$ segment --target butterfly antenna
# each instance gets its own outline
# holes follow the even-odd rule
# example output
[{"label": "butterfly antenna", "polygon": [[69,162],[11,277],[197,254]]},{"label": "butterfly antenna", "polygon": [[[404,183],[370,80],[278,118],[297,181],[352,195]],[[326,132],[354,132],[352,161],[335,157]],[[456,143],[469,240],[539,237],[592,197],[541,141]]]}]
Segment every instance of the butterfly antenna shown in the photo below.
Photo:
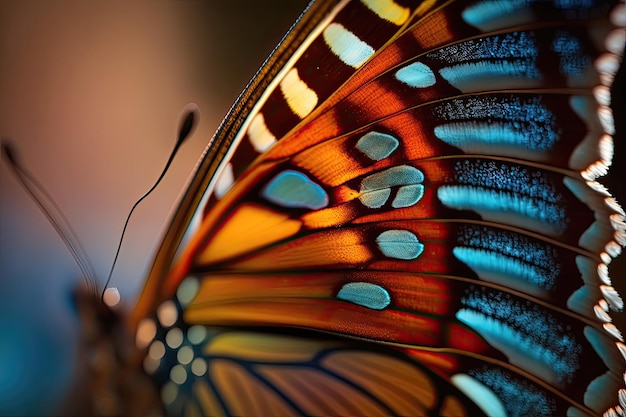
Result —
[{"label": "butterfly antenna", "polygon": [[104,301],[105,293],[111,280],[112,276],[121,248],[122,244],[129,221],[135,209],[159,184],[165,175],[180,147],[190,134],[195,126],[198,115],[198,107],[194,104],[189,104],[186,108],[184,114],[185,115],[180,124],[177,141],[160,175],[152,187],[137,200],[132,207],[126,219],[119,242],[115,256],[109,273],[102,290],[101,296],[101,300]]},{"label": "butterfly antenna", "polygon": [[3,157],[8,161],[11,169],[23,186],[24,188],[54,228],[71,254],[78,266],[86,282],[88,289],[91,293],[96,293],[96,275],[94,267],[70,223],[67,219],[58,205],[42,184],[22,166],[15,155],[14,149],[7,139],[3,139],[1,145]]}]

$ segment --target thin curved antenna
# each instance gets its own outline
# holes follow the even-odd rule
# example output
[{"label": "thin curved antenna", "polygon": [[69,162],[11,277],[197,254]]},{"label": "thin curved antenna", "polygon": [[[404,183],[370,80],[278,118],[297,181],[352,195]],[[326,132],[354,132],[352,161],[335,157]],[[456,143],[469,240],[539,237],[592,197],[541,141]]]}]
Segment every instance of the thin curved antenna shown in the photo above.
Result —
[{"label": "thin curved antenna", "polygon": [[158,185],[164,177],[180,147],[190,134],[195,126],[198,113],[198,108],[194,103],[187,106],[185,115],[180,125],[178,133],[178,137],[173,149],[160,175],[152,187],[137,200],[132,207],[126,219],[112,265],[110,271],[102,289],[102,292],[100,297],[104,302],[104,295],[111,280],[112,276],[121,248],[127,227],[130,219],[135,209]]},{"label": "thin curved antenna", "polygon": [[23,167],[16,157],[15,152],[8,139],[3,138],[1,146],[3,156],[9,163],[10,167],[29,195],[43,213],[55,230],[67,248],[77,264],[86,282],[89,291],[95,294],[97,290],[97,285],[95,269],[84,248],[73,229],[71,225],[56,202],[39,181]]}]

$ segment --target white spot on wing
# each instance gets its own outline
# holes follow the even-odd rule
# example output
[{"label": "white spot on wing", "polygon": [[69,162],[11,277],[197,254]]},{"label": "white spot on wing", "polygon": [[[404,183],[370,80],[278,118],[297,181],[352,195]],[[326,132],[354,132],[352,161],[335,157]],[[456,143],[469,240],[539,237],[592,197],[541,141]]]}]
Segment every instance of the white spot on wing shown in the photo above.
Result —
[{"label": "white spot on wing", "polygon": [[140,321],[137,328],[136,337],[136,345],[139,350],[144,349],[154,338],[156,334],[156,323],[151,319],[147,318]]},{"label": "white spot on wing", "polygon": [[177,365],[173,366],[170,372],[170,378],[174,383],[179,384],[179,385],[184,383],[187,379],[187,373],[185,369],[182,365]]},{"label": "white spot on wing", "polygon": [[280,89],[291,110],[302,119],[314,109],[318,102],[318,96],[305,82],[300,79],[298,72],[296,68],[292,68],[285,76],[280,83]]},{"label": "white spot on wing", "polygon": [[189,363],[193,360],[194,356],[194,354],[193,349],[189,346],[182,346],[177,353],[177,359],[179,363],[185,365]]},{"label": "white spot on wing", "polygon": [[607,86],[601,85],[594,87],[593,92],[593,94],[595,98],[599,104],[605,106],[609,106],[611,101],[611,94],[610,90]]},{"label": "white spot on wing", "polygon": [[150,346],[148,353],[148,355],[151,359],[158,360],[162,359],[165,354],[165,347],[162,342],[157,340],[153,342]]},{"label": "white spot on wing", "polygon": [[619,27],[623,27],[626,26],[626,4],[622,3],[615,6],[611,12],[610,19],[612,24]]},{"label": "white spot on wing", "polygon": [[146,373],[151,375],[155,373],[160,365],[160,360],[152,358],[153,357],[147,356],[144,359],[143,364],[143,368]]},{"label": "white spot on wing", "polygon": [[201,358],[198,358],[194,359],[191,365],[191,370],[193,374],[200,377],[204,375],[206,373],[207,369],[207,365],[205,360]]},{"label": "white spot on wing", "polygon": [[489,388],[476,379],[466,374],[457,374],[450,377],[454,385],[471,399],[489,416],[506,416],[507,412],[498,396]]},{"label": "white spot on wing", "polygon": [[[618,349],[622,355],[625,361],[626,359],[626,347],[623,343],[617,342],[616,345]],[[626,372],[624,376],[625,381],[626,383]]]},{"label": "white spot on wing", "polygon": [[178,318],[178,314],[177,309],[173,301],[167,300],[160,304],[156,311],[156,315],[160,323],[163,327],[170,327],[175,324]]},{"label": "white spot on wing", "polygon": [[381,18],[394,24],[400,26],[406,22],[410,15],[410,9],[409,9],[398,4],[392,0],[360,0],[363,4],[375,13]]},{"label": "white spot on wing", "polygon": [[195,297],[197,293],[199,288],[199,284],[198,279],[192,276],[189,276],[182,281],[178,288],[176,293],[179,303],[184,307],[188,305]]},{"label": "white spot on wing", "polygon": [[415,88],[424,88],[432,86],[436,83],[436,77],[430,68],[426,65],[420,62],[415,62],[398,69],[395,74],[396,79],[409,86]]},{"label": "white spot on wing", "polygon": [[203,342],[207,336],[207,332],[205,327],[201,325],[194,325],[187,330],[187,338],[191,344],[199,344]]},{"label": "white spot on wing", "polygon": [[172,328],[172,329],[168,331],[165,337],[166,342],[169,347],[173,349],[177,348],[181,345],[183,341],[183,337],[182,330],[178,328]]},{"label": "white spot on wing", "polygon": [[623,302],[621,298],[617,292],[613,287],[605,285],[600,285],[600,289],[602,294],[612,310],[619,311],[623,308]]},{"label": "white spot on wing", "polygon": [[600,305],[595,305],[594,308],[594,312],[597,318],[600,320],[604,322],[610,322],[611,318],[604,310]]},{"label": "white spot on wing", "polygon": [[603,323],[603,328],[610,334],[617,339],[622,342],[624,341],[623,337],[621,333],[614,324],[610,323]]},{"label": "white spot on wing", "polygon": [[232,164],[228,163],[225,167],[215,185],[214,194],[217,199],[221,199],[226,193],[232,187],[234,183],[234,177]]},{"label": "white spot on wing", "polygon": [[253,147],[257,152],[261,153],[265,151],[275,144],[277,141],[276,137],[272,134],[265,123],[263,114],[259,113],[253,117],[247,132],[251,143]]},{"label": "white spot on wing", "polygon": [[624,48],[624,44],[626,43],[626,30],[622,29],[615,29],[608,34],[605,40],[605,46],[607,50],[617,55],[621,54]]},{"label": "white spot on wing", "polygon": [[340,24],[336,23],[332,23],[323,31],[323,36],[324,40],[334,54],[345,64],[354,68],[358,68],[374,54],[375,50],[370,46]]},{"label": "white spot on wing", "polygon": [[610,135],[614,135],[615,131],[615,127],[614,122],[612,111],[609,107],[603,106],[598,107],[598,116],[600,123],[603,127],[604,131]]},{"label": "white spot on wing", "polygon": [[178,396],[179,388],[173,383],[168,381],[163,387],[161,391],[161,399],[164,405],[168,405],[174,402]]},{"label": "white spot on wing", "polygon": [[610,53],[605,53],[598,57],[594,63],[595,68],[599,72],[600,80],[602,84],[610,87],[613,82],[615,74],[620,66],[620,59],[617,55]]}]

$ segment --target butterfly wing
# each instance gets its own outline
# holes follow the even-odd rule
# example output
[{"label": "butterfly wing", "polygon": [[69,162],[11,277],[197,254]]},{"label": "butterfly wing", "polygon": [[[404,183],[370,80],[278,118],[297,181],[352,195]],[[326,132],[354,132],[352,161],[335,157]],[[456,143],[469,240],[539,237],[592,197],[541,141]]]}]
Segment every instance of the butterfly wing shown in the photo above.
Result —
[{"label": "butterfly wing", "polygon": [[[622,301],[610,284],[608,265],[625,244],[623,211],[596,179],[605,173],[611,159],[612,118],[606,98],[623,49],[623,33],[607,21],[614,4],[519,2],[428,2],[418,5],[365,1],[312,7],[260,75],[269,81],[251,85],[208,151],[160,253],[136,312],[140,344],[150,346],[145,366],[163,385],[164,401],[179,411],[234,414],[475,414],[479,409],[488,414],[594,414],[619,411],[618,398],[623,398],[624,344],[607,311],[622,309]],[[192,348],[191,328],[209,332]],[[419,390],[404,394],[393,375]]]}]

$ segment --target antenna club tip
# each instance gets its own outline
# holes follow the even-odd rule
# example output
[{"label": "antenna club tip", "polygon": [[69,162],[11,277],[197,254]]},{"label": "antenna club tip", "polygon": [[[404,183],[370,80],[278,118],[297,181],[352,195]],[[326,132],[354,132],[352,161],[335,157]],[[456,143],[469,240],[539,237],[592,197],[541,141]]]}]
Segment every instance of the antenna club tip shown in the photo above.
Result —
[{"label": "antenna club tip", "polygon": [[183,110],[179,130],[177,147],[184,142],[193,130],[199,118],[200,112],[199,107],[194,103],[188,103]]},{"label": "antenna club tip", "polygon": [[2,138],[1,143],[2,154],[8,159],[10,163],[14,165],[16,164],[16,160],[14,151],[12,146],[9,141],[5,138]]},{"label": "antenna club tip", "polygon": [[198,115],[199,115],[200,111],[200,109],[198,105],[195,103],[191,102],[187,104],[184,106],[182,114],[194,113]]}]

